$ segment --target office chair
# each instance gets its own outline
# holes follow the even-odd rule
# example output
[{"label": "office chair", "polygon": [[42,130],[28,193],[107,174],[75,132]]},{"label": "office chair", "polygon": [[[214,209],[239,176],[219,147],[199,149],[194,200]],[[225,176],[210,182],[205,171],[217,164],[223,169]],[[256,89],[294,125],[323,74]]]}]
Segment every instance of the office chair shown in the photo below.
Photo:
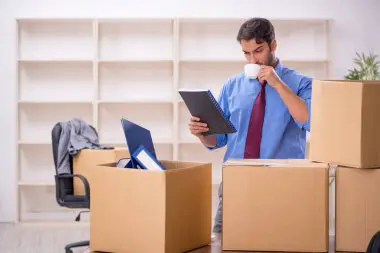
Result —
[{"label": "office chair", "polygon": [[[58,147],[62,129],[60,124],[58,122],[53,128],[51,133],[52,141],[52,146],[53,156],[56,174],[55,173],[56,193],[56,199],[59,205],[63,207],[78,209],[84,209],[82,208],[90,209],[90,189],[89,184],[86,178],[82,175],[72,174],[72,157],[70,157],[70,162],[71,174],[63,174],[59,175],[57,168]],[[85,187],[85,195],[74,195],[73,177],[75,177],[79,178],[83,183]],[[72,248],[80,247],[89,246],[90,242],[88,241],[81,241],[79,242],[71,243],[65,246],[66,253],[73,253]],[[75,220],[78,221],[80,220],[80,216],[82,212],[79,213]]]}]

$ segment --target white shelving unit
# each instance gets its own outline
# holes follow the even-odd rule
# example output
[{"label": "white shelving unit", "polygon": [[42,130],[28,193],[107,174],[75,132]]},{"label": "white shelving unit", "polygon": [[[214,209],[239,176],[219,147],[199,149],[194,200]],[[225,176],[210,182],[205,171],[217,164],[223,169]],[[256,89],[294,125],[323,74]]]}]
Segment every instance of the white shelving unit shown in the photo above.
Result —
[{"label": "white shelving unit", "polygon": [[[236,36],[243,19],[166,19],[18,19],[18,54],[17,103],[18,113],[17,178],[19,221],[71,221],[75,215],[72,210],[59,208],[55,200],[54,173],[50,135],[53,124],[78,117],[93,125],[98,131],[101,143],[105,145],[125,146],[125,140],[120,124],[120,118],[125,117],[150,129],[160,159],[213,162],[213,183],[218,184],[221,179],[221,165],[225,148],[211,152],[201,145],[198,140],[189,133],[187,124],[190,114],[177,92],[179,88],[210,88],[216,97],[222,85],[229,77],[243,71],[244,61]],[[329,57],[328,20],[273,20],[278,40],[278,55],[286,65],[317,78],[326,78],[330,76],[331,63]]]}]

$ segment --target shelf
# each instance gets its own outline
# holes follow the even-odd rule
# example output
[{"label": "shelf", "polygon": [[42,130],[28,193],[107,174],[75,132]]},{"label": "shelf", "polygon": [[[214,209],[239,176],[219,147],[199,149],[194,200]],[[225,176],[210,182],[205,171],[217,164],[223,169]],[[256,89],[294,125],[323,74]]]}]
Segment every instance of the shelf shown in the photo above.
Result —
[{"label": "shelf", "polygon": [[168,62],[158,63],[146,62],[128,63],[122,62],[124,63],[102,63],[99,67],[99,84],[100,100],[107,100],[168,100],[172,99],[173,76],[173,68],[172,63]]},{"label": "shelf", "polygon": [[22,145],[51,145],[51,140],[45,140],[47,141],[42,140],[36,141],[23,141],[21,140],[17,142],[19,143],[17,144]]},{"label": "shelf", "polygon": [[173,106],[170,104],[130,104],[126,105],[114,104],[101,104],[99,107],[99,128],[98,130],[101,142],[104,140],[109,140],[121,142],[125,142],[125,138],[121,124],[121,118],[125,118],[134,122],[137,124],[150,130],[153,140],[168,139],[172,139],[173,127]]},{"label": "shelf", "polygon": [[154,143],[154,147],[156,152],[156,155],[159,160],[169,160],[169,161],[173,160],[173,145],[169,144],[158,144]]},{"label": "shelf", "polygon": [[287,68],[291,68],[297,71],[298,72],[316,79],[327,79],[328,77],[328,63],[325,61],[313,61],[315,62],[309,61],[311,62],[293,62],[285,63]]},{"label": "shelf", "polygon": [[[182,20],[180,23],[180,42],[179,49],[180,61],[204,61],[201,59],[216,61],[244,61],[244,56],[242,52],[240,44],[236,39],[239,30],[242,23],[242,19],[223,19],[215,20],[211,19],[204,22],[191,22],[191,20]],[[274,20],[273,24],[275,27],[276,37],[278,44],[276,54],[280,59],[289,59],[289,61],[304,61],[303,59],[318,59],[318,61],[328,59],[327,54],[327,20],[317,20],[311,19],[301,23],[298,19],[290,20]],[[302,56],[302,59],[293,58],[296,56]],[[302,37],[302,43],[299,42]]]},{"label": "shelf", "polygon": [[28,64],[47,63],[67,63],[65,64],[72,63],[91,63],[91,64],[95,61],[92,59],[86,59],[74,58],[70,59],[48,58],[29,58],[24,58],[22,59],[18,59],[19,63]]},{"label": "shelf", "polygon": [[[198,59],[193,61],[180,61],[180,82],[179,84],[180,88],[205,89],[211,89],[215,97],[217,98],[223,83],[227,81],[230,78],[243,72],[246,62],[231,59],[222,61],[212,60],[202,60]],[[282,64],[303,74],[320,79],[326,79],[328,71],[328,62],[324,59],[293,59],[281,60]],[[179,98],[180,102],[183,99]]]},{"label": "shelf", "polygon": [[[17,91],[16,100],[18,112],[17,123],[17,175],[19,222],[73,221],[78,211],[62,208],[57,203],[55,197],[54,167],[51,146],[51,131],[55,123],[79,118],[96,127],[101,145],[128,148],[120,120],[126,118],[150,130],[157,156],[161,160],[175,160],[213,163],[213,184],[218,185],[222,179],[222,163],[226,148],[210,151],[189,131],[188,124],[191,116],[177,89],[210,89],[217,100],[224,83],[230,78],[243,72],[246,61],[236,36],[241,25],[247,18],[116,18],[112,19],[18,19]],[[278,45],[277,55],[285,66],[315,78],[327,79],[330,67],[328,44],[328,19],[272,19],[275,26]]]},{"label": "shelf", "polygon": [[[79,211],[86,209],[71,209],[59,206],[56,200],[55,188],[50,186],[44,187],[33,187],[38,185],[34,185],[30,187],[21,187],[19,192],[20,198],[20,217],[22,221],[70,221],[74,220]],[[85,222],[87,220],[89,215],[85,215],[82,217]]]},{"label": "shelf", "polygon": [[208,62],[196,62],[192,63],[180,63],[180,71],[179,88],[204,89],[210,89],[217,100],[220,90],[225,82],[230,78],[244,71],[244,64],[236,62],[216,62],[211,64]]},{"label": "shelf", "polygon": [[[201,18],[195,17],[188,17],[180,18],[180,22],[183,23],[195,23],[201,24],[210,23],[214,24],[215,23],[237,23],[241,24],[245,21],[251,18],[252,17],[246,16],[248,17],[242,17],[238,18],[234,17],[199,17]],[[279,22],[284,23],[288,22],[291,23],[296,22],[300,22],[308,24],[316,24],[325,23],[331,21],[330,19],[324,18],[300,18],[293,17],[289,18],[269,18],[269,21],[270,19],[272,23],[277,23]]]},{"label": "shelf", "polygon": [[[173,160],[173,141],[169,139],[153,139],[153,143],[156,153],[158,159],[161,160]],[[107,146],[111,146],[124,147],[128,148],[125,140],[124,142],[121,141],[111,141],[103,140],[105,141],[100,141],[100,143]]]},{"label": "shelf", "polygon": [[99,65],[100,64],[125,63],[130,63],[128,64],[135,63],[146,63],[165,64],[172,63],[173,61],[172,59],[168,58],[159,58],[153,59],[135,58],[128,58],[124,59],[106,59],[98,60]]},{"label": "shelf", "polygon": [[73,101],[78,100],[86,100],[91,101],[95,95],[95,88],[93,81],[93,66],[91,62],[73,62],[69,63],[65,62],[22,62],[19,66],[19,99],[22,100],[52,101],[57,100]]},{"label": "shelf", "polygon": [[34,181],[19,181],[18,184],[19,186],[28,187],[51,187],[55,186],[55,182],[53,180],[51,181],[46,181],[36,180]]},{"label": "shelf", "polygon": [[[124,139],[121,141],[101,139],[100,143],[104,145],[108,145],[113,146],[111,145],[123,146],[127,146],[127,144],[124,136]],[[156,139],[152,138],[154,144],[163,145],[172,145],[173,141],[172,139]]]},{"label": "shelf", "polygon": [[91,104],[66,104],[62,105],[58,104],[19,104],[19,140],[26,142],[43,142],[51,139],[51,130],[56,123],[70,120],[74,118],[81,118],[88,123],[92,125],[93,113],[93,109]]},{"label": "shelf", "polygon": [[42,182],[43,185],[46,182],[50,182],[54,183],[55,168],[53,158],[51,145],[24,145],[19,148],[19,153],[18,157],[19,161],[19,167],[20,171],[19,176],[19,180],[23,182]]},{"label": "shelf", "polygon": [[[239,63],[243,65],[247,63],[245,58],[241,57],[233,57],[229,58],[184,58],[180,60],[180,63],[207,63],[211,64],[218,63]],[[327,63],[328,61],[327,59],[321,58],[287,58],[283,59],[281,58],[282,62],[287,64],[292,63],[317,63],[315,64],[323,63]]]},{"label": "shelf", "polygon": [[93,101],[88,101],[72,100],[74,101],[66,100],[59,100],[53,101],[45,100],[19,100],[18,103],[27,105],[28,104],[39,104],[43,105],[56,104],[62,104],[63,107],[66,104],[75,104],[92,105],[93,103]]},{"label": "shelf", "polygon": [[[275,28],[278,43],[276,51],[277,56],[284,59],[291,59],[295,57],[295,55],[302,56],[302,58],[313,59],[328,59],[327,54],[327,22],[324,20],[319,21],[311,20],[307,22],[301,22],[298,20],[289,20],[287,21],[274,21],[273,24]],[[302,37],[302,43],[300,40]]]},{"label": "shelf", "polygon": [[200,140],[196,137],[194,135],[194,137],[190,139],[191,138],[187,139],[181,139],[179,142],[179,144],[182,144],[187,145],[185,144],[192,145],[203,145]]},{"label": "shelf", "polygon": [[61,21],[58,20],[50,22],[42,22],[44,21],[27,22],[19,21],[19,53],[20,59],[48,59],[52,60],[57,59],[74,59],[78,58],[85,59],[91,59],[94,55],[93,28],[93,24],[91,20],[87,21]]},{"label": "shelf", "polygon": [[100,100],[99,99],[98,104],[172,104],[173,102],[172,100],[160,99],[155,99],[151,98],[153,99],[136,99],[132,100],[128,99],[124,100]]},{"label": "shelf", "polygon": [[236,21],[216,22],[207,22],[203,23],[193,22],[180,22],[180,31],[179,60],[193,58],[203,59],[205,58],[218,60],[219,59],[229,59],[231,58],[236,59],[236,57],[240,56],[244,59],[239,43],[235,40],[241,22],[234,20]]},{"label": "shelf", "polygon": [[179,127],[178,125],[179,131],[179,137],[178,135],[179,140],[195,140],[196,137],[193,136],[190,131],[189,128],[188,124],[190,120],[191,116],[191,115],[186,106],[183,102],[179,106]]},{"label": "shelf", "polygon": [[101,60],[106,59],[137,59],[141,60],[162,59],[173,59],[173,54],[172,33],[173,29],[171,20],[159,22],[152,21],[148,22],[133,21],[125,22],[99,22],[99,57]]}]

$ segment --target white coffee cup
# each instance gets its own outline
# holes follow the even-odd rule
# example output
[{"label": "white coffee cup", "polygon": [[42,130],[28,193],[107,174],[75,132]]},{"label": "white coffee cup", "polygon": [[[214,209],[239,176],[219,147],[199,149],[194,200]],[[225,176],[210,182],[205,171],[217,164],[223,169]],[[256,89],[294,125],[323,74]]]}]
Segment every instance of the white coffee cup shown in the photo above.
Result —
[{"label": "white coffee cup", "polygon": [[251,64],[246,64],[244,67],[245,74],[248,78],[255,79],[256,79],[260,70],[261,66],[257,64],[255,64],[249,63]]}]

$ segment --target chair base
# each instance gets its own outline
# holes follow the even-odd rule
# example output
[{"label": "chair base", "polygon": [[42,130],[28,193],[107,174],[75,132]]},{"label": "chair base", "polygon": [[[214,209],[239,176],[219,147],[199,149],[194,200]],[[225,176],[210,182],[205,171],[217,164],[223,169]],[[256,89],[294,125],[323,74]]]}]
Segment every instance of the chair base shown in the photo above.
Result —
[{"label": "chair base", "polygon": [[72,248],[74,248],[88,246],[90,245],[90,241],[81,241],[79,242],[71,243],[65,246],[65,249],[66,253],[73,253]]}]

